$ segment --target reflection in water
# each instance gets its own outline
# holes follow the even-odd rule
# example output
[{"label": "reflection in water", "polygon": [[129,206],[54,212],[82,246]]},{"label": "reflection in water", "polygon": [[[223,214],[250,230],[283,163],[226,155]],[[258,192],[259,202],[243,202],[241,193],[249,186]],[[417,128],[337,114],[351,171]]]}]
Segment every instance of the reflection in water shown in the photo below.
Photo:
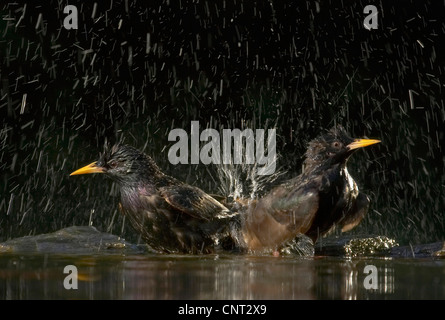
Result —
[{"label": "reflection in water", "polygon": [[[149,254],[128,256],[115,255],[77,256],[71,257],[56,255],[0,255],[0,299],[287,299],[364,299],[445,298],[445,262],[441,260],[407,260],[320,258],[277,258],[266,256],[239,256],[235,255],[213,256],[170,256]],[[63,273],[63,268],[68,264],[76,265],[78,272],[78,290],[68,290],[63,287],[63,280],[68,275]],[[373,275],[377,281],[377,289],[366,289],[365,280],[369,274],[363,271],[367,265],[375,266],[378,273]]]},{"label": "reflection in water", "polygon": [[[381,297],[387,296],[390,297],[394,292],[394,276],[393,261],[384,262],[376,260],[367,262],[363,261],[346,261],[337,266],[337,272],[333,271],[324,277],[320,277],[322,284],[320,286],[319,297],[323,298],[334,299],[340,298],[343,299],[356,299],[371,298],[372,295],[377,295]],[[371,271],[366,271],[366,266],[371,266]],[[374,265],[378,263],[378,266]]]},{"label": "reflection in water", "polygon": [[211,260],[206,258],[196,260],[196,258],[165,261],[142,261],[135,260],[127,262],[122,270],[122,278],[126,288],[125,298],[136,299],[268,299],[272,298],[279,299],[308,299],[313,298],[310,288],[313,284],[313,277],[309,261],[300,261],[296,264],[289,261],[282,261],[268,257],[242,257],[228,258],[224,257]]},{"label": "reflection in water", "polygon": [[[372,260],[338,260],[338,264],[333,264],[330,268],[325,265],[317,265],[318,275],[317,279],[321,282],[317,285],[317,298],[328,299],[353,299],[386,298],[397,298],[397,296],[393,296],[395,287],[394,266],[398,263],[394,260],[374,259]],[[366,266],[370,267],[371,271],[366,271]]]},{"label": "reflection in water", "polygon": [[[379,286],[378,287],[379,293],[394,293],[394,270],[390,265],[389,267],[385,266],[382,271],[383,271],[383,281],[379,282]],[[381,272],[378,273],[381,274]]]}]

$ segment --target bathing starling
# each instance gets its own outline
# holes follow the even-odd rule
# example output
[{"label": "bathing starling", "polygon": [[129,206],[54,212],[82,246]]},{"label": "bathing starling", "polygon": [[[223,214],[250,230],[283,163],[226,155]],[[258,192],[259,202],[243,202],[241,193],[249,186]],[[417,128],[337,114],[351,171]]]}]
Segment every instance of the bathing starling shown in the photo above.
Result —
[{"label": "bathing starling", "polygon": [[354,139],[349,136],[342,126],[338,126],[312,140],[309,144],[306,154],[302,174],[274,188],[265,196],[252,203],[247,210],[243,225],[243,233],[245,242],[250,249],[262,249],[266,248],[277,249],[283,244],[293,239],[300,234],[304,234],[310,237],[314,244],[320,236],[325,235],[336,226],[340,226],[342,231],[347,231],[358,225],[365,215],[369,205],[369,200],[367,196],[359,191],[356,183],[347,170],[347,160],[357,149],[380,142],[379,140],[363,139]]},{"label": "bathing starling", "polygon": [[74,175],[96,173],[103,173],[116,182],[120,190],[121,197],[119,207],[132,226],[141,236],[144,241],[154,250],[165,253],[210,253],[222,242],[229,238],[229,230],[232,225],[231,219],[235,216],[226,207],[199,188],[189,185],[163,173],[151,158],[134,148],[127,145],[116,145],[111,148],[107,148],[98,160],[70,174]]}]

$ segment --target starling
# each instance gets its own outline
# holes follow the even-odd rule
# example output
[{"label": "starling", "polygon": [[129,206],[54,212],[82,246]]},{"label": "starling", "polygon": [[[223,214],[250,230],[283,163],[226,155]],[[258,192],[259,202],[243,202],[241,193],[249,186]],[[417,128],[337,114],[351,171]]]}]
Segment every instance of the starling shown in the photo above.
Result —
[{"label": "starling", "polygon": [[199,188],[189,185],[163,173],[151,158],[132,147],[127,145],[116,145],[111,148],[106,148],[104,153],[100,156],[98,161],[92,163],[75,171],[71,175],[95,173],[102,173],[109,177],[116,182],[120,190],[120,202],[119,207],[132,226],[141,236],[144,241],[155,251],[165,253],[211,253],[221,244],[230,247],[230,230],[237,216],[219,202]]},{"label": "starling", "polygon": [[351,229],[358,225],[365,215],[369,205],[369,198],[359,191],[356,183],[347,170],[347,159],[359,148],[379,143],[379,140],[365,139],[354,139],[349,136],[342,126],[338,126],[312,140],[309,144],[306,154],[302,174],[274,188],[265,196],[251,203],[245,214],[242,233],[247,247],[252,250],[261,250],[267,248],[278,250],[285,243],[293,240],[298,235],[305,234],[315,243],[318,238],[326,234],[336,226],[340,227],[343,232]]}]

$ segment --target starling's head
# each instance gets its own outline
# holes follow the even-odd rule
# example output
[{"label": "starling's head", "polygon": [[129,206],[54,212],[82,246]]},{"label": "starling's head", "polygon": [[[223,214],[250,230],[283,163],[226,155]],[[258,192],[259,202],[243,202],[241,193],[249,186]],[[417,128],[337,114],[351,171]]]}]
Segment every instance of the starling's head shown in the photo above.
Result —
[{"label": "starling's head", "polygon": [[340,163],[345,163],[351,154],[359,148],[378,143],[380,142],[380,140],[368,139],[354,139],[350,137],[343,127],[341,125],[334,127],[329,131],[312,140],[309,144],[306,154],[306,158],[305,165],[314,166],[325,164],[330,165]]},{"label": "starling's head", "polygon": [[107,145],[104,152],[100,155],[99,160],[77,170],[69,175],[74,175],[96,173],[105,173],[105,174],[118,182],[127,183],[137,182],[141,180],[150,178],[150,175],[160,171],[153,160],[138,150],[128,145],[116,145],[110,148]]}]

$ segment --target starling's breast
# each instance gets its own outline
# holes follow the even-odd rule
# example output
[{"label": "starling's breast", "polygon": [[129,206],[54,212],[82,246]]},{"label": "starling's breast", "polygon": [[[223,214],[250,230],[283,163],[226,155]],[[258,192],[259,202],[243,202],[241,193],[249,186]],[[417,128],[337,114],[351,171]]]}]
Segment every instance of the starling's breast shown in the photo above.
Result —
[{"label": "starling's breast", "polygon": [[151,194],[146,187],[142,186],[135,186],[133,187],[125,186],[120,188],[121,198],[121,203],[124,208],[130,211],[137,211],[146,207],[145,200],[144,202],[143,197],[150,196]]},{"label": "starling's breast", "polygon": [[322,187],[320,190],[320,199],[319,216],[323,221],[321,224],[326,226],[321,229],[328,229],[340,219],[341,219],[345,211],[349,210],[358,194],[358,188],[354,180],[345,167],[337,167],[339,168],[334,168],[326,172],[322,179]]},{"label": "starling's breast", "polygon": [[349,173],[346,167],[342,171],[342,176],[343,176],[346,183],[345,182],[344,189],[344,194],[348,194],[351,199],[355,199],[357,196],[359,192],[358,186],[353,178]]}]

